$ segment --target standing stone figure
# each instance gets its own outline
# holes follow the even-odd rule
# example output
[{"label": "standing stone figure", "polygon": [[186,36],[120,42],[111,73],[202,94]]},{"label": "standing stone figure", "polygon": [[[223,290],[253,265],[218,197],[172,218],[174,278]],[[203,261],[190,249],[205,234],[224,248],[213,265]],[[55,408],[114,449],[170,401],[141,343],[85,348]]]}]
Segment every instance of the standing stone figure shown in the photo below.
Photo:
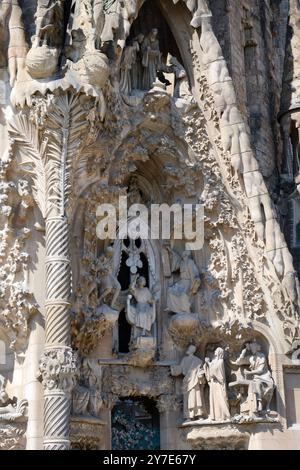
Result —
[{"label": "standing stone figure", "polygon": [[134,90],[141,90],[142,88],[143,70],[142,64],[141,47],[144,40],[144,34],[140,33],[133,41],[134,59],[131,70],[132,88]]},{"label": "standing stone figure", "polygon": [[[119,36],[120,40],[122,36],[121,46],[122,45],[129,33],[132,21],[136,18],[137,14],[137,4],[136,0],[128,0],[124,1],[118,0],[99,0],[102,4],[103,13],[105,14],[103,28],[101,32],[101,39],[102,43],[106,43],[114,40],[114,36],[115,32],[121,29]],[[98,10],[100,13],[100,9],[98,6]]]},{"label": "standing stone figure", "polygon": [[191,297],[197,293],[199,289],[200,285],[200,276],[199,271],[195,263],[192,259],[189,251],[184,251],[182,257],[179,268],[180,272],[180,280],[168,289],[167,298],[167,310],[176,313],[190,313],[191,307]]},{"label": "standing stone figure", "polygon": [[230,419],[230,414],[226,386],[226,380],[224,362],[224,350],[220,347],[215,350],[213,361],[212,359],[211,363],[207,357],[204,364],[206,378],[209,384],[210,390],[209,400],[210,404],[210,409],[209,418],[214,421],[225,421]]},{"label": "standing stone figure", "polygon": [[[17,0],[0,0],[0,71],[6,68],[6,64],[8,59],[8,67],[10,78],[10,86],[13,87],[18,77],[19,73],[23,71],[25,67],[25,60],[28,49],[22,17],[22,11]],[[1,124],[1,110],[0,112],[0,126]],[[0,106],[1,104],[1,95],[0,97]],[[0,75],[0,80],[3,78]]]},{"label": "standing stone figure", "polygon": [[133,86],[132,85],[132,71],[133,65],[136,61],[136,57],[138,44],[135,42],[131,45],[129,45],[124,49],[121,62],[120,69],[120,89],[121,93],[129,96],[131,94]]},{"label": "standing stone figure", "polygon": [[61,27],[63,23],[63,0],[38,0],[37,7],[37,11],[35,16],[36,20],[36,33],[32,45],[33,48],[36,48],[44,44],[53,47],[61,47],[62,45],[60,41],[62,39],[61,32]]},{"label": "standing stone figure", "polygon": [[259,413],[265,410],[268,412],[274,389],[274,381],[270,372],[265,354],[261,350],[261,346],[257,342],[253,342],[246,345],[236,362],[237,365],[248,365],[250,369],[244,371],[245,378],[249,380],[247,403],[248,403],[250,413]]},{"label": "standing stone figure", "polygon": [[176,82],[175,80],[174,97],[179,98],[185,99],[189,101],[193,99],[193,96],[190,89],[187,73],[183,66],[179,62],[175,56],[171,56],[170,61],[171,69],[175,76]]},{"label": "standing stone figure", "polygon": [[161,53],[159,48],[158,31],[155,27],[144,40],[142,44],[142,55],[143,77],[143,82],[142,84],[143,90],[150,90],[155,82],[157,77],[157,73],[161,67]]},{"label": "standing stone figure", "polygon": [[99,282],[100,286],[100,290],[99,305],[103,302],[105,303],[108,301],[108,297],[112,297],[110,303],[110,307],[113,309],[117,300],[121,290],[121,286],[117,278],[113,272],[113,257],[114,251],[112,247],[107,247],[105,254],[102,255],[100,259],[99,268],[100,278]]},{"label": "standing stone figure", "polygon": [[199,358],[195,356],[196,348],[194,345],[190,345],[186,351],[186,355],[178,366],[171,366],[171,372],[172,376],[184,375],[183,384],[184,410],[184,415],[185,419],[192,419],[199,418],[203,419],[206,415],[206,409],[204,397],[205,374],[203,366],[203,362]]},{"label": "standing stone figure", "polygon": [[[129,289],[131,294],[128,296],[127,303],[127,309],[126,316],[129,323],[134,326],[133,337],[135,339],[141,336],[151,336],[151,329],[156,317],[155,300],[150,290],[146,285],[146,279],[141,276],[134,280]],[[135,306],[131,304],[132,297],[136,302]]]}]

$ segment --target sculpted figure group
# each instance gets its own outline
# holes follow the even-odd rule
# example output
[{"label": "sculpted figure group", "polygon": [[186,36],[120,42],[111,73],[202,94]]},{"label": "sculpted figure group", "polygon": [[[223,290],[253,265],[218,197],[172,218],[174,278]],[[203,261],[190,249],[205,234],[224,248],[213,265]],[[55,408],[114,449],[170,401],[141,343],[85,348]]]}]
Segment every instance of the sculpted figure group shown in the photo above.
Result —
[{"label": "sculpted figure group", "polygon": [[[225,352],[221,347],[216,347],[212,360],[206,357],[204,362],[195,355],[197,348],[193,345],[189,346],[184,357],[179,365],[171,366],[171,375],[176,376],[184,375],[182,388],[183,396],[183,412],[185,420],[202,420],[215,422],[240,421],[253,421],[267,418],[270,411],[270,404],[275,386],[267,361],[267,357],[261,350],[261,346],[255,341],[246,344],[237,360],[231,363],[232,366],[247,366],[249,369],[243,369],[241,378],[235,382],[228,383],[224,360]],[[238,412],[233,415],[231,412],[229,388],[240,405]],[[209,410],[207,406],[205,396],[205,386],[209,386]]]}]

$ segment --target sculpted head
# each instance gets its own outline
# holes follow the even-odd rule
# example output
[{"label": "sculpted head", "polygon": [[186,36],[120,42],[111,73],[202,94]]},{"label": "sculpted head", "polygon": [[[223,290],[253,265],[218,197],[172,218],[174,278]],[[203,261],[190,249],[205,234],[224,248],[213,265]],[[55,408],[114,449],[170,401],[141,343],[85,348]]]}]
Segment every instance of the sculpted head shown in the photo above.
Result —
[{"label": "sculpted head", "polygon": [[193,355],[193,353],[194,355],[196,351],[196,347],[194,345],[190,345],[187,350],[186,354],[189,356]]},{"label": "sculpted head", "polygon": [[146,285],[146,281],[145,277],[141,276],[140,276],[137,281],[137,285],[142,288],[143,287],[147,286]]},{"label": "sculpted head", "polygon": [[114,248],[111,246],[107,246],[105,250],[105,255],[110,258],[112,258],[114,254]]},{"label": "sculpted head", "polygon": [[223,359],[224,357],[224,349],[223,349],[219,347],[219,348],[216,349],[214,355],[217,359]]},{"label": "sculpted head", "polygon": [[158,30],[157,28],[153,28],[151,31],[150,36],[153,40],[157,38],[158,34]]},{"label": "sculpted head", "polygon": [[139,44],[141,44],[143,42],[144,38],[144,35],[145,34],[142,33],[138,34],[138,35],[136,39]]}]

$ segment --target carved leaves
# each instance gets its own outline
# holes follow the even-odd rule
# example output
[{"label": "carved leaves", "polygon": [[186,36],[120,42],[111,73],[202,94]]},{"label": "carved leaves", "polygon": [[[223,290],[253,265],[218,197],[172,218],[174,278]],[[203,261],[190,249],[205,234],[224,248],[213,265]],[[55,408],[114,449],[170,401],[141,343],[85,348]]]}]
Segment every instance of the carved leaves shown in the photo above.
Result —
[{"label": "carved leaves", "polygon": [[73,170],[76,165],[77,156],[82,145],[82,135],[87,129],[88,123],[86,119],[86,113],[76,95],[67,94],[59,97],[55,100],[55,104],[52,108],[47,121],[47,134],[49,137],[46,154],[46,162],[45,160],[48,189],[48,213],[52,213],[57,210],[62,215],[65,211],[70,198],[73,185]]},{"label": "carved leaves", "polygon": [[44,218],[46,213],[46,175],[41,146],[39,142],[38,128],[29,120],[27,115],[20,113],[13,118],[8,124],[9,135],[13,138],[14,147],[18,152],[20,159],[20,165],[24,171],[31,176],[33,183],[32,188],[33,196]]},{"label": "carved leaves", "polygon": [[19,155],[19,164],[24,172],[28,174],[32,179],[33,196],[44,218],[55,215],[64,215],[70,200],[76,168],[82,168],[81,161],[85,154],[79,152],[83,145],[84,139],[89,139],[89,123],[87,116],[93,104],[91,101],[88,106],[79,99],[78,95],[68,93],[43,103],[44,108],[42,126],[39,126],[39,121],[24,113],[18,113],[9,123],[9,131],[13,144]]}]

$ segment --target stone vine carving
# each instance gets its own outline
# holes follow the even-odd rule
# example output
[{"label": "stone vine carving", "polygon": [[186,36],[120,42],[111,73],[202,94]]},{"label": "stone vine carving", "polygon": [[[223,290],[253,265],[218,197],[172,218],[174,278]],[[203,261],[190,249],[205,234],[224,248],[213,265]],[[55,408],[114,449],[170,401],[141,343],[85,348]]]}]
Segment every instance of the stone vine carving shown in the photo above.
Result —
[{"label": "stone vine carving", "polygon": [[86,198],[85,205],[85,221],[86,229],[84,239],[83,251],[80,263],[78,263],[78,284],[75,289],[75,299],[72,311],[72,339],[74,348],[78,350],[83,356],[87,355],[95,349],[106,332],[110,331],[113,327],[118,318],[119,312],[116,308],[120,289],[114,270],[112,255],[113,253],[111,249],[107,249],[101,256],[97,256],[97,240],[94,235],[96,232],[97,220],[94,213],[95,210],[102,201],[110,200],[117,205],[118,196],[123,194],[122,188],[108,188],[104,185],[94,185],[90,190]]}]

